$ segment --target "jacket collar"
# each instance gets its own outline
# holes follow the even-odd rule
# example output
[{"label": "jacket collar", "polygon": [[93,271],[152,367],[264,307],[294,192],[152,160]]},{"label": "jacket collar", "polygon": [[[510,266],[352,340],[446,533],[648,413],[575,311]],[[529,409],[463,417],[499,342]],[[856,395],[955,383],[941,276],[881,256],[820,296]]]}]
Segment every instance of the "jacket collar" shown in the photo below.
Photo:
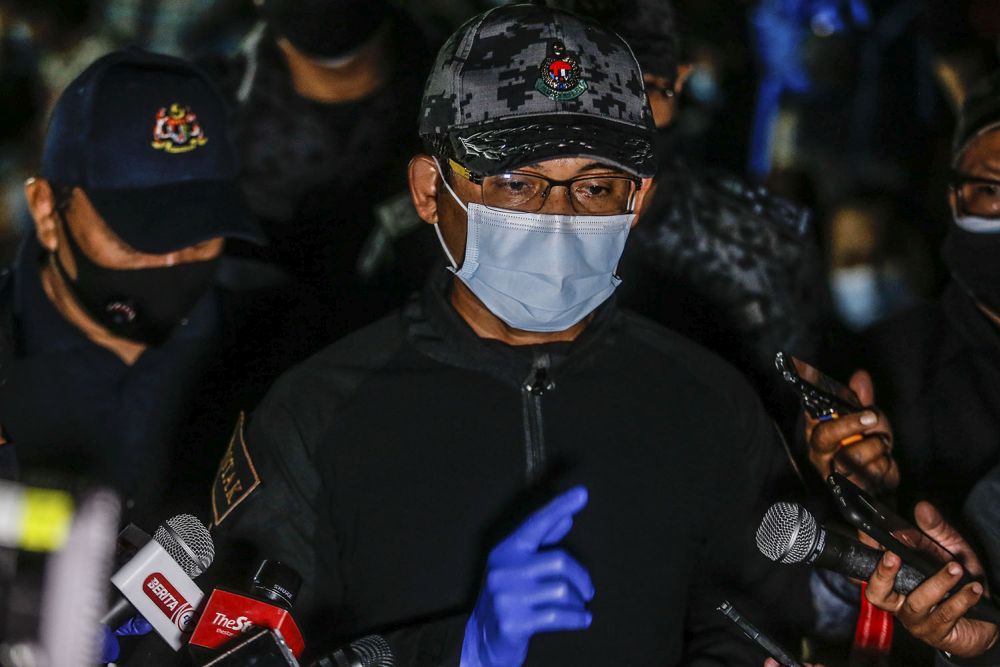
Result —
[{"label": "jacket collar", "polygon": [[524,346],[511,346],[498,341],[479,338],[449,302],[453,274],[443,268],[433,272],[421,292],[413,296],[403,310],[408,337],[418,350],[439,362],[457,367],[486,373],[507,383],[521,386],[538,360],[545,356],[548,360],[547,366],[553,375],[564,374],[575,366],[589,358],[597,347],[609,344],[613,339],[612,334],[622,319],[614,295],[599,307],[590,323],[574,342]]}]

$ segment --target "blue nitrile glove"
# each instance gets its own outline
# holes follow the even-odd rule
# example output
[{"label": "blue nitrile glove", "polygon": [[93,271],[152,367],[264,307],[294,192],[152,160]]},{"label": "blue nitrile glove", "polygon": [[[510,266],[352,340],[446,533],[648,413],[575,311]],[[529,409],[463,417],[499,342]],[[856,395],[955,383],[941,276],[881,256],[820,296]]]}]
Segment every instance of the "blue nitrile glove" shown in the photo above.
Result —
[{"label": "blue nitrile glove", "polygon": [[520,667],[526,659],[529,641],[534,634],[541,632],[581,630],[589,627],[593,619],[585,604],[595,596],[589,572],[563,549],[548,549],[563,539],[572,527],[574,515],[587,505],[587,489],[580,485],[564,493],[532,515],[490,552],[485,581],[475,608],[466,624],[460,667]]},{"label": "blue nitrile glove", "polygon": [[104,634],[100,660],[101,663],[108,663],[118,659],[120,652],[120,648],[117,636],[136,636],[148,634],[152,629],[151,625],[142,615],[137,615],[129,620],[113,632],[107,625],[103,625]]}]

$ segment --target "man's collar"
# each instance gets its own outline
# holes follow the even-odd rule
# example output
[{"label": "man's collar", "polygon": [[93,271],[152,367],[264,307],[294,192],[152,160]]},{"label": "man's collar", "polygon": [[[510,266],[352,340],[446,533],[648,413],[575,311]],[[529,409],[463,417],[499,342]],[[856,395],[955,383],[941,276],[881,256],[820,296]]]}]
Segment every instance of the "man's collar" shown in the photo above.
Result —
[{"label": "man's collar", "polygon": [[[33,234],[26,236],[19,249],[14,269],[14,314],[17,325],[17,346],[19,356],[31,356],[52,352],[58,352],[97,346],[78,329],[61,315],[46,295],[41,280],[41,269],[48,256]],[[168,350],[185,341],[204,338],[213,335],[218,331],[219,321],[218,295],[214,289],[200,299],[187,319],[187,325],[176,329],[162,348],[151,348],[144,353]]]},{"label": "man's collar", "polygon": [[974,347],[985,349],[995,352],[1000,348],[1000,328],[982,311],[974,298],[960,285],[953,281],[946,287],[942,300],[942,304],[945,315],[953,327],[958,330],[965,340]]},{"label": "man's collar", "polygon": [[519,386],[530,370],[532,358],[540,354],[548,354],[553,359],[552,370],[556,373],[587,353],[593,347],[604,339],[618,318],[619,312],[614,295],[597,309],[592,320],[576,340],[571,343],[555,343],[526,346],[512,346],[493,340],[479,338],[452,305],[449,298],[451,281],[456,279],[451,272],[443,268],[433,271],[422,292],[404,308],[403,315],[407,323],[409,337],[422,352],[442,363],[484,372]]},{"label": "man's collar", "polygon": [[82,332],[64,319],[46,295],[41,280],[41,270],[48,254],[30,232],[20,245],[14,269],[14,312],[18,327],[18,355],[31,356],[50,351],[63,351],[93,345]]}]

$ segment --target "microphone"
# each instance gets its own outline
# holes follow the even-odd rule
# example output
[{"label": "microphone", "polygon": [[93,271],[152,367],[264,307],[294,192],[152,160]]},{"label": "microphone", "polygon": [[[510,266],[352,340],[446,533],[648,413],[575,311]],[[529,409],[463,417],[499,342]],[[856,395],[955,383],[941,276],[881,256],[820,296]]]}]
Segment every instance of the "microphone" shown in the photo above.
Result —
[{"label": "microphone", "polygon": [[[788,564],[804,563],[836,572],[852,578],[868,581],[877,567],[883,553],[852,538],[827,531],[806,509],[796,503],[778,502],[771,506],[763,518],[756,534],[757,547],[763,555],[773,561]],[[907,596],[927,578],[922,572],[904,562],[893,583],[893,591]],[[1000,624],[1000,610],[981,600],[966,615],[971,618],[977,618]]]},{"label": "microphone", "polygon": [[[301,578],[295,570],[278,561],[263,560],[251,580],[251,589],[249,594],[235,592],[220,588],[213,590],[190,639],[189,646],[193,658],[197,661],[209,660],[219,650],[234,652],[233,645],[251,644],[254,651],[269,643],[267,637],[257,637],[257,630],[263,629],[275,633],[290,652],[296,657],[300,656],[304,648],[304,640],[290,613],[301,584]],[[257,641],[238,641],[234,638],[253,633]],[[252,650],[249,646],[242,651]]]},{"label": "microphone", "polygon": [[320,658],[311,665],[311,667],[395,667],[395,659],[388,643],[381,635],[370,635],[354,641],[349,645]]},{"label": "microphone", "polygon": [[152,539],[115,573],[110,582],[123,594],[99,622],[115,629],[137,613],[142,614],[164,640],[176,651],[183,645],[184,636],[191,632],[198,608],[204,596],[202,591],[192,580],[208,568],[214,557],[214,545],[207,529],[196,517],[180,513],[159,526]]},{"label": "microphone", "polygon": [[[766,513],[756,534],[756,544],[761,553],[773,561],[788,564],[804,563],[827,569],[857,579],[868,580],[875,570],[882,555],[881,551],[863,544],[852,538],[829,532],[803,507],[794,503],[780,502],[774,504]],[[893,588],[897,593],[910,594],[925,578],[923,574],[904,563],[895,580]]]}]

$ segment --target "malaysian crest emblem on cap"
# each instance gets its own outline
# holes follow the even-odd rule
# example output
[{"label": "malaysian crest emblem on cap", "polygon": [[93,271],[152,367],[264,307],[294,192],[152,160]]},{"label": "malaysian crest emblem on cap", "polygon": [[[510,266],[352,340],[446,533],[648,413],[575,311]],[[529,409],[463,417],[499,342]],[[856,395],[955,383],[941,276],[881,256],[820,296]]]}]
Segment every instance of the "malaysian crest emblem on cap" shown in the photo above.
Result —
[{"label": "malaysian crest emblem on cap", "polygon": [[577,98],[587,90],[587,83],[581,79],[581,68],[575,55],[567,51],[563,43],[557,41],[550,44],[547,57],[543,60],[539,68],[539,76],[535,84],[535,89],[541,93],[557,101],[567,101]]},{"label": "malaysian crest emblem on cap", "polygon": [[156,115],[153,136],[152,147],[170,153],[185,153],[193,150],[207,143],[208,139],[205,135],[194,113],[187,107],[174,103],[168,108],[160,108]]}]

